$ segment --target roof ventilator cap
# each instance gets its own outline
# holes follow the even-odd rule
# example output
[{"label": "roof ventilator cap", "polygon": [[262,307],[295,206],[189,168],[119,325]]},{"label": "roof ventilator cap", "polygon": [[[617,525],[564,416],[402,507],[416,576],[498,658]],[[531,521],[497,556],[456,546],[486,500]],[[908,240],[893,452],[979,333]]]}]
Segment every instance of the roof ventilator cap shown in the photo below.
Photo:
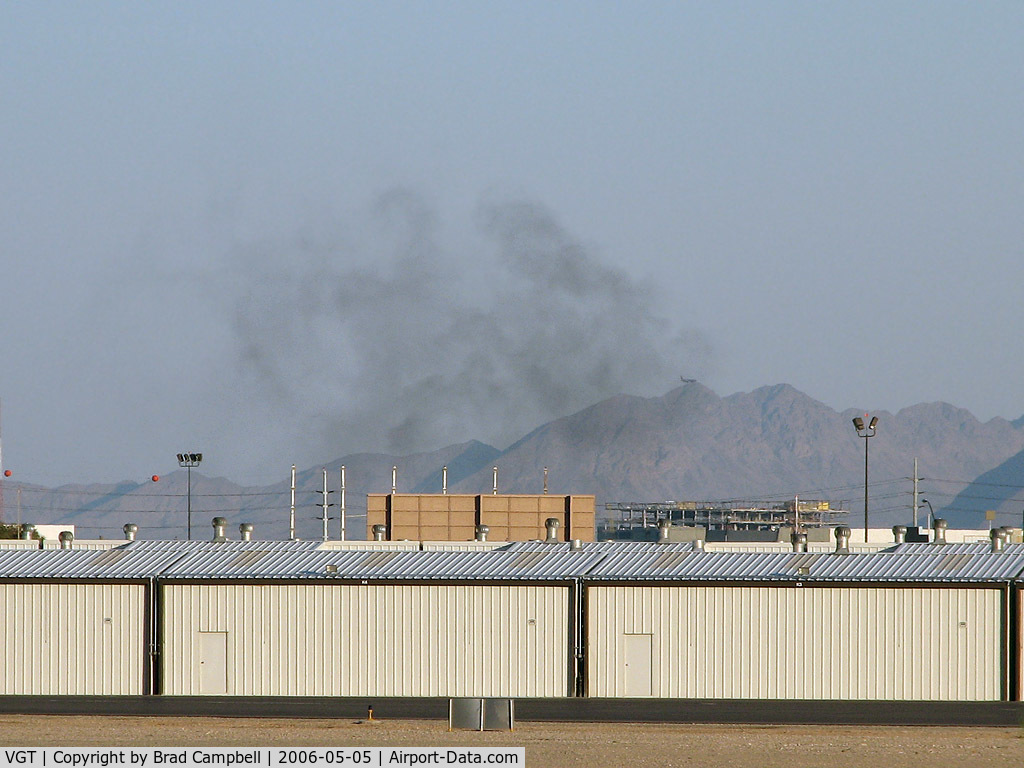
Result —
[{"label": "roof ventilator cap", "polygon": [[582,540],[578,539],[572,539],[570,545],[570,549],[573,551],[583,551],[583,545]]},{"label": "roof ventilator cap", "polygon": [[891,528],[894,536],[894,542],[897,544],[904,544],[906,541],[906,536],[907,530],[906,526],[900,525],[896,525]]},{"label": "roof ventilator cap", "polygon": [[808,538],[806,534],[793,532],[791,535],[792,551],[798,553],[807,552],[807,542]]},{"label": "roof ventilator cap", "polygon": [[698,552],[705,552],[705,541],[703,538],[699,538],[692,541],[693,551]]},{"label": "roof ventilator cap", "polygon": [[671,520],[667,519],[658,520],[658,541],[662,543],[667,543],[669,540],[669,531],[671,527]]},{"label": "roof ventilator cap", "polygon": [[384,541],[386,533],[386,526],[382,524],[377,524],[372,527],[373,541]]},{"label": "roof ventilator cap", "polygon": [[220,516],[213,518],[212,523],[214,530],[214,534],[213,541],[220,543],[226,542],[226,530],[227,520]]},{"label": "roof ventilator cap", "polygon": [[254,530],[254,525],[251,523],[243,523],[239,525],[240,539],[242,541],[248,542],[252,540],[252,534]]},{"label": "roof ventilator cap", "polygon": [[1003,534],[1003,529],[999,528],[995,528],[990,531],[991,545],[991,551],[994,553],[1003,552],[1004,547]]},{"label": "roof ventilator cap", "polygon": [[58,537],[61,549],[72,549],[72,545],[74,540],[74,534],[69,531],[61,531]]},{"label": "roof ventilator cap", "polygon": [[20,536],[22,540],[32,540],[32,535],[36,529],[35,525],[29,524],[23,524],[21,528]]},{"label": "roof ventilator cap", "polygon": [[138,529],[138,525],[131,523],[126,523],[123,527],[124,536],[126,541],[135,541]]},{"label": "roof ventilator cap", "polygon": [[553,543],[559,541],[557,533],[557,529],[559,528],[560,524],[559,520],[555,518],[547,518],[545,522],[546,532],[546,542]]},{"label": "roof ventilator cap", "polygon": [[481,542],[486,542],[489,531],[489,526],[482,524],[476,526],[475,531],[475,540]]},{"label": "roof ventilator cap", "polygon": [[945,545],[947,542],[945,537],[948,524],[946,520],[942,518],[935,518],[933,524],[934,538],[932,544]]},{"label": "roof ventilator cap", "polygon": [[848,526],[837,526],[834,530],[836,541],[836,547],[835,552],[841,554],[850,554],[850,539],[852,532]]}]

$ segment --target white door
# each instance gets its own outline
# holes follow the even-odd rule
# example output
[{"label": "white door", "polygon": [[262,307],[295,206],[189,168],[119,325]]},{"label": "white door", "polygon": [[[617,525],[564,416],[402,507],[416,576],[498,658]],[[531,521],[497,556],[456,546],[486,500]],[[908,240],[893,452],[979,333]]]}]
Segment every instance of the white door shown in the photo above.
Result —
[{"label": "white door", "polygon": [[199,683],[199,694],[227,694],[227,632],[198,632]]},{"label": "white door", "polygon": [[624,634],[623,639],[624,690],[624,697],[652,697],[652,662],[653,634]]}]

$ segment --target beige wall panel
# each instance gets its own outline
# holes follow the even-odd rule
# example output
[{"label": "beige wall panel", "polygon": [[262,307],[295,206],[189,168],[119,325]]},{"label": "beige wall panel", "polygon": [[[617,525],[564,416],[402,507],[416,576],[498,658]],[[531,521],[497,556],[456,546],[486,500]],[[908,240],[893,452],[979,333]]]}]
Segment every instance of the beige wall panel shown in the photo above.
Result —
[{"label": "beige wall panel", "polygon": [[509,497],[498,495],[479,495],[479,508],[481,513],[490,512],[496,512],[507,513],[509,509]]},{"label": "beige wall panel", "polygon": [[592,495],[573,495],[569,497],[570,501],[570,509],[573,514],[577,513],[595,513],[596,509],[595,505],[596,497]]},{"label": "beige wall panel", "polygon": [[509,510],[512,512],[538,513],[540,496],[527,496],[509,496]]},{"label": "beige wall panel", "polygon": [[382,494],[367,494],[367,511],[370,512],[376,511],[385,512],[387,508],[387,496]]},{"label": "beige wall panel", "polygon": [[419,498],[419,509],[423,512],[442,512],[447,513],[449,506],[449,499],[448,495],[439,494],[435,495],[421,495]]},{"label": "beige wall panel", "polygon": [[392,496],[391,505],[392,512],[419,512],[420,495],[404,494],[396,494]]},{"label": "beige wall panel", "polygon": [[167,695],[199,694],[199,632],[227,632],[227,695],[565,697],[569,656],[568,588],[531,586],[273,585],[170,585],[163,587],[166,609],[163,657],[165,688]]},{"label": "beige wall panel", "polygon": [[493,525],[488,524],[489,528],[488,539],[495,541],[509,541],[509,530],[507,526]]},{"label": "beige wall panel", "polygon": [[393,526],[390,535],[391,540],[400,541],[405,540],[416,541],[420,540],[420,527],[413,525],[411,526]]},{"label": "beige wall panel", "polygon": [[453,511],[466,512],[475,514],[477,506],[477,499],[476,495],[455,494],[448,494],[449,504],[449,509]]},{"label": "beige wall panel", "polygon": [[446,511],[421,511],[419,515],[419,526],[442,526],[447,527],[449,523],[449,513]]},{"label": "beige wall panel", "polygon": [[679,698],[858,699],[903,700],[998,700],[1000,696],[1000,591],[993,589],[851,587],[719,587],[711,586],[637,587],[592,587],[588,589],[589,645],[589,696],[624,696],[627,672],[623,659],[627,635],[650,634],[652,638],[653,697]]},{"label": "beige wall panel", "polygon": [[564,514],[566,506],[566,496],[557,496],[543,495],[539,497],[539,512],[546,517],[554,515],[557,516]]},{"label": "beige wall panel", "polygon": [[[475,537],[475,526],[452,526],[449,530],[450,541],[464,541],[473,540]],[[491,537],[489,533],[487,537]]]},{"label": "beige wall panel", "polygon": [[0,695],[143,695],[143,671],[146,663],[144,634],[145,620],[145,591],[142,585],[108,584],[44,584],[10,583],[0,585],[0,626],[4,630],[0,642]]}]

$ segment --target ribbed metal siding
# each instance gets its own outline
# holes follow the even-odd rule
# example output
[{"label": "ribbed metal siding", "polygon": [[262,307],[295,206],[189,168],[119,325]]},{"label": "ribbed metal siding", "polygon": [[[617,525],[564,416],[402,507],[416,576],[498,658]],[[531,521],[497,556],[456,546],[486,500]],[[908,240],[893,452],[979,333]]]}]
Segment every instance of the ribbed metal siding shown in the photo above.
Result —
[{"label": "ribbed metal siding", "polygon": [[0,695],[141,695],[144,663],[144,587],[140,585],[114,584],[76,584],[0,583],[0,625],[4,629],[0,644]]},{"label": "ribbed metal siding", "polygon": [[653,634],[652,696],[673,698],[873,699],[890,700],[998,700],[1000,696],[1000,591],[995,589],[697,586],[663,587],[588,587],[589,646],[588,650],[589,696],[624,696],[623,634]]},{"label": "ribbed metal siding", "polygon": [[199,694],[198,632],[228,632],[227,695],[445,696],[559,697],[567,694],[568,647],[568,587],[518,586],[259,584],[213,585],[164,585],[164,692],[174,695]]}]

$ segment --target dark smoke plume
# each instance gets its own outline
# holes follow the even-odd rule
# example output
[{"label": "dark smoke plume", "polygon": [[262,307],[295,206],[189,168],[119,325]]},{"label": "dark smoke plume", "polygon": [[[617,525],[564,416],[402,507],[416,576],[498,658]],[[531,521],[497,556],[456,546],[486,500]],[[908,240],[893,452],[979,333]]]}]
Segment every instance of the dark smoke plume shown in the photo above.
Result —
[{"label": "dark smoke plume", "polygon": [[[282,405],[320,461],[358,450],[381,450],[399,454],[432,449],[477,438],[503,448],[540,424],[619,393],[650,394],[666,392],[703,352],[700,343],[673,335],[653,310],[659,297],[627,273],[598,262],[539,205],[524,203],[482,204],[475,220],[483,241],[480,253],[450,253],[440,241],[438,223],[431,208],[416,195],[395,191],[376,205],[372,245],[298,246],[271,256],[283,266],[269,272],[262,256],[248,254],[246,272],[260,277],[237,308],[235,328],[242,345],[242,366],[255,397]],[[366,250],[373,250],[373,266],[366,266]]]}]

